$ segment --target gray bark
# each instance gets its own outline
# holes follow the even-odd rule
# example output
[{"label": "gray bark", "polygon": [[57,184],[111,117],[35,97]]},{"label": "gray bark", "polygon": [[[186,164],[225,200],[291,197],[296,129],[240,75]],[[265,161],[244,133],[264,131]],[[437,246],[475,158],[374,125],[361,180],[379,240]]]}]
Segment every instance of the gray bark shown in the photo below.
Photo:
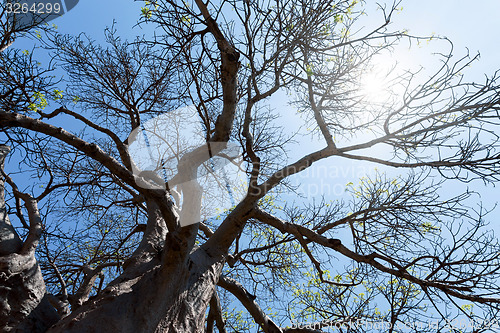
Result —
[{"label": "gray bark", "polygon": [[[22,241],[13,227],[9,219],[5,205],[4,192],[4,178],[0,173],[0,256],[6,255],[17,252],[21,249],[22,245]],[[10,150],[9,146],[0,145],[0,170],[3,170],[4,164],[5,159]]]},{"label": "gray bark", "polygon": [[[4,191],[4,178],[0,173],[0,320],[2,332],[44,332],[59,319],[55,310],[49,303],[45,293],[45,284],[39,267],[35,258],[34,251],[22,252],[23,243],[9,220],[5,204]],[[3,170],[3,164],[6,156],[11,149],[4,145],[0,145],[0,170]]]},{"label": "gray bark", "polygon": [[[114,281],[100,294],[87,300],[82,296],[82,302],[72,303],[72,313],[61,320],[55,309],[49,302],[50,295],[46,295],[44,280],[34,254],[37,241],[33,242],[34,246],[26,246],[18,235],[8,219],[4,197],[4,181],[3,176],[0,180],[1,237],[0,242],[0,319],[2,332],[143,332],[203,332],[205,315],[223,266],[224,260],[222,256],[212,257],[202,248],[195,248],[188,256],[179,255],[178,244],[167,228],[167,224],[158,205],[153,200],[146,200],[149,218],[142,243],[126,264],[124,273]],[[182,238],[188,239],[187,247],[192,248],[197,228],[194,224],[182,229]],[[30,228],[40,228],[34,219],[38,213],[36,207],[31,207]],[[1,163],[10,149],[0,145]],[[195,192],[196,188],[192,186],[187,191]],[[197,205],[199,200],[193,200],[191,204]],[[29,238],[24,243],[28,243]]]},{"label": "gray bark", "polygon": [[[216,261],[199,249],[192,252],[185,264],[161,265],[161,255],[142,266],[143,273],[133,277],[124,276],[113,282],[98,297],[92,298],[50,329],[49,333],[64,332],[121,332],[125,333],[152,332],[202,332],[204,328],[204,320],[206,311],[222,268],[222,261]],[[137,266],[134,271],[135,276],[137,272]]]}]

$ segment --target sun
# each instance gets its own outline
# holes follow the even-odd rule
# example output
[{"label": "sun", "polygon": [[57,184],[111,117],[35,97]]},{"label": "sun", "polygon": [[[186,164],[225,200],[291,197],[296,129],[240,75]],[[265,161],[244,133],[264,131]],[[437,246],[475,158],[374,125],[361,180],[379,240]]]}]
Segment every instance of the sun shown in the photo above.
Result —
[{"label": "sun", "polygon": [[391,98],[391,94],[388,81],[389,79],[387,74],[382,71],[378,70],[370,70],[365,73],[361,78],[360,89],[361,96],[365,103],[370,105],[379,106],[384,104],[388,102]]}]

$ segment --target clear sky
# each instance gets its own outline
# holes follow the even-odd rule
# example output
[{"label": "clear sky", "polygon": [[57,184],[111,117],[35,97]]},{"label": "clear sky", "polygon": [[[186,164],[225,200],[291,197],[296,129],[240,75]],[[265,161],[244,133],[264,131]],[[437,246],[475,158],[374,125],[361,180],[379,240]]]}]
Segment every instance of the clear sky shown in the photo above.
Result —
[{"label": "clear sky", "polygon": [[447,37],[454,43],[456,56],[464,53],[465,48],[469,48],[471,54],[481,51],[481,60],[471,69],[478,74],[498,70],[500,66],[498,54],[500,50],[500,22],[499,18],[500,8],[500,0],[482,0],[474,2],[462,0],[410,0],[402,4],[404,8],[401,14],[395,16],[396,25],[410,29],[410,33],[419,34],[435,34]]},{"label": "clear sky", "polygon": [[[454,42],[454,55],[460,57],[466,54],[467,47],[472,55],[481,52],[481,59],[468,71],[467,76],[473,80],[484,80],[484,73],[492,73],[500,67],[498,56],[500,49],[500,21],[498,17],[500,10],[500,0],[481,0],[472,5],[470,1],[460,0],[407,0],[400,4],[404,9],[394,15],[392,28],[408,29],[410,34],[424,36],[434,34],[447,37]],[[103,38],[103,29],[112,24],[116,19],[116,26],[122,36],[131,40],[137,35],[151,32],[152,26],[146,26],[143,31],[138,27],[132,28],[139,18],[142,1],[122,0],[81,0],[73,10],[63,16],[51,22],[57,25],[60,32],[65,32],[73,34],[85,33],[98,40]],[[390,59],[383,58],[382,62],[396,59],[404,64],[412,66],[425,66],[429,55],[434,50],[442,50],[444,44],[430,45],[425,44],[421,47],[414,46],[410,49],[403,47]],[[356,163],[356,167],[351,163],[347,163],[339,172],[338,186],[352,180],[363,173],[367,173],[373,166]],[[491,187],[481,189],[491,201],[495,197],[499,197],[500,191]],[[367,22],[380,22],[381,11],[372,12],[367,18]],[[30,42],[20,41],[14,45],[20,48],[29,48]],[[375,1],[367,1],[367,8],[374,8]],[[301,155],[303,151],[297,151],[297,158]],[[324,143],[316,142],[318,148]]]},{"label": "clear sky", "polygon": [[[455,43],[457,50],[469,47],[472,53],[481,50],[484,68],[488,68],[485,64],[490,63],[490,71],[497,62],[500,38],[497,34],[500,30],[500,21],[498,17],[500,10],[500,0],[479,0],[472,5],[469,0],[407,0],[402,3],[403,9],[401,13],[394,16],[394,26],[408,28],[411,33],[426,35],[433,33],[448,37]],[[123,32],[135,23],[139,17],[142,1],[122,0],[80,0],[77,6],[64,16],[52,21],[60,27],[61,31],[74,33],[85,32],[92,36],[102,36],[103,27],[111,24],[115,18]],[[131,32],[131,36],[136,34],[138,32]]]},{"label": "clear sky", "polygon": [[[472,55],[481,50],[481,61],[474,66],[474,73],[493,72],[497,67],[500,48],[500,20],[498,16],[500,12],[500,0],[480,0],[471,5],[471,1],[461,0],[407,0],[400,4],[404,9],[393,17],[393,27],[409,29],[410,33],[417,35],[426,35],[435,34],[448,37],[454,42],[456,55],[464,54],[467,46]],[[73,10],[61,17],[51,22],[58,25],[60,31],[75,34],[83,32],[97,39],[102,37],[104,28],[111,25],[114,19],[120,32],[131,39],[138,34],[147,32],[136,27],[132,32],[131,28],[137,21],[143,1],[123,0],[81,0]],[[368,0],[368,8],[376,1]],[[375,12],[379,16],[381,12]],[[375,17],[370,15],[369,19]]]},{"label": "clear sky", "polygon": [[[484,74],[491,74],[500,67],[500,18],[500,0],[478,0],[474,2],[467,0],[408,0],[400,4],[404,7],[401,12],[394,15],[392,28],[408,29],[410,34],[426,36],[434,34],[447,37],[454,42],[454,54],[458,57],[465,56],[467,47],[472,56],[481,51],[481,58],[468,72],[467,77],[473,80],[484,80]],[[118,30],[122,36],[132,40],[136,35],[151,32],[137,27],[132,30],[140,15],[142,1],[122,0],[80,0],[79,4],[70,12],[51,22],[57,25],[62,33],[78,34],[83,32],[98,40],[104,38],[103,29],[116,21]],[[309,191],[319,195],[323,189],[321,179],[326,175],[333,184],[329,188],[334,197],[344,195],[345,185],[351,181],[356,182],[359,177],[371,173],[375,165],[371,164],[347,161],[347,163],[328,168],[321,172],[320,166],[329,164],[319,163],[314,175],[314,169],[300,179],[310,186]],[[499,187],[490,186],[485,187],[480,183],[466,185],[461,183],[447,186],[447,195],[456,195],[469,186],[481,193],[487,207],[491,208],[498,200],[500,193]],[[414,47],[410,51],[400,50],[392,57],[413,66],[426,66],[427,57],[421,55],[430,53],[434,46],[423,45],[422,48]],[[20,40],[13,45],[22,49],[29,48],[31,42]],[[321,141],[303,145],[309,149],[318,148],[324,145]],[[305,151],[297,151],[295,157],[300,157]],[[405,173],[400,170],[391,170],[393,174]],[[490,215],[489,220],[494,223],[494,215]],[[16,167],[11,165],[6,167],[11,170]],[[496,209],[496,217],[500,213],[500,209]],[[374,0],[367,0],[371,6]],[[367,21],[373,20],[371,15]],[[316,184],[316,188],[309,185]],[[374,14],[381,16],[380,12]]]},{"label": "clear sky", "polygon": [[[480,58],[478,62],[468,69],[467,75],[470,79],[484,82],[484,73],[491,75],[500,68],[500,0],[482,0],[473,2],[464,0],[410,0],[402,4],[404,8],[401,14],[395,16],[398,25],[410,29],[410,33],[419,34],[435,34],[448,37],[454,44],[454,55],[458,57],[465,55],[467,47],[472,55],[480,52]],[[489,185],[485,188],[476,183],[477,189],[481,194],[484,201],[491,206],[495,203],[499,203],[500,193],[500,188]],[[500,209],[497,208],[494,215],[489,215],[489,219],[493,225],[497,223],[494,217],[500,215]]]}]

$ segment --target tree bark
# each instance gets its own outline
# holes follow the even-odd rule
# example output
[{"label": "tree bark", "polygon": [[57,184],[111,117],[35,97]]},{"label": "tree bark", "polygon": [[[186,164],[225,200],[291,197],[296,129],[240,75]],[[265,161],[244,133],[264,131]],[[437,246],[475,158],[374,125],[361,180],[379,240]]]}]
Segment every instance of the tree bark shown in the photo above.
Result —
[{"label": "tree bark", "polygon": [[[9,219],[6,208],[5,204],[4,189],[4,184],[5,180],[2,174],[0,174],[0,255],[2,256],[18,252],[22,246],[22,242],[19,236],[13,227]],[[4,145],[0,145],[0,169],[3,173],[4,162],[7,155],[10,151],[10,147]]]},{"label": "tree bark", "polygon": [[10,148],[4,145],[0,145],[0,187],[0,320],[2,332],[45,332],[53,324],[59,320],[59,316],[49,302],[45,294],[45,284],[39,267],[35,258],[34,249],[26,252],[22,251],[23,243],[21,239],[10,222],[6,208],[4,194],[4,188],[3,165]]},{"label": "tree bark", "polygon": [[[224,263],[224,257],[212,258],[204,249],[196,248],[183,260],[168,261],[168,253],[176,251],[176,242],[169,242],[169,235],[164,217],[158,205],[153,200],[146,200],[148,208],[148,223],[143,241],[127,264],[124,273],[109,285],[104,291],[85,302],[72,304],[72,313],[61,320],[55,309],[49,302],[45,290],[44,280],[34,254],[34,246],[23,252],[23,242],[9,221],[4,198],[4,177],[0,177],[0,184],[0,314],[1,332],[134,332],[203,332],[205,315]],[[0,146],[0,166],[10,150],[7,146]],[[192,234],[196,235],[194,225],[183,228],[187,235]],[[30,220],[30,228],[36,225]]]},{"label": "tree bark", "polygon": [[142,266],[143,273],[133,278],[121,277],[109,285],[98,297],[92,298],[50,329],[49,333],[64,332],[129,332],[133,333],[142,332],[203,332],[205,314],[223,265],[223,261],[210,257],[203,251],[198,248],[191,253],[185,264],[161,265],[161,253],[147,264]]}]

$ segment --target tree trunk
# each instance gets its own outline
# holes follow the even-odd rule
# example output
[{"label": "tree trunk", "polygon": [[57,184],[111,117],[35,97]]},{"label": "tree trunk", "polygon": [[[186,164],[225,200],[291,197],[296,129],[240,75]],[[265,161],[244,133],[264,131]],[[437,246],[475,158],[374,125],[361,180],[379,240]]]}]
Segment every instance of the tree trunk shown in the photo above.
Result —
[{"label": "tree trunk", "polygon": [[99,296],[92,298],[48,331],[52,333],[59,332],[129,332],[133,333],[142,332],[203,332],[205,314],[223,265],[221,261],[216,262],[201,250],[197,249],[191,253],[186,263],[182,264],[160,265],[161,255],[142,266],[143,273],[135,277],[127,277],[127,272],[107,287]]},{"label": "tree trunk", "polygon": [[[72,313],[61,320],[45,293],[45,284],[32,247],[23,246],[23,242],[9,221],[4,198],[4,180],[1,176],[0,181],[0,320],[2,332],[127,332],[203,332],[205,315],[223,266],[225,259],[210,257],[202,248],[196,248],[187,255],[179,255],[178,245],[168,232],[165,221],[156,203],[146,199],[148,210],[148,223],[143,240],[130,259],[125,264],[124,273],[99,294],[85,301],[88,296],[82,295],[81,302],[72,302]],[[192,248],[198,227],[191,225],[183,228],[180,236],[188,240],[185,248]],[[9,149],[5,146],[0,146],[0,168]],[[193,200],[184,204],[199,205],[199,200]],[[34,223],[30,220],[30,229],[34,228]],[[199,199],[202,195],[191,195]]]},{"label": "tree trunk", "polygon": [[[2,332],[44,332],[59,319],[55,310],[49,303],[45,294],[45,284],[33,250],[29,250],[25,253],[22,249],[23,243],[19,236],[11,224],[7,213],[4,196],[4,177],[0,173],[0,320]],[[4,160],[11,148],[4,145],[0,145],[0,169],[3,173]]]}]

